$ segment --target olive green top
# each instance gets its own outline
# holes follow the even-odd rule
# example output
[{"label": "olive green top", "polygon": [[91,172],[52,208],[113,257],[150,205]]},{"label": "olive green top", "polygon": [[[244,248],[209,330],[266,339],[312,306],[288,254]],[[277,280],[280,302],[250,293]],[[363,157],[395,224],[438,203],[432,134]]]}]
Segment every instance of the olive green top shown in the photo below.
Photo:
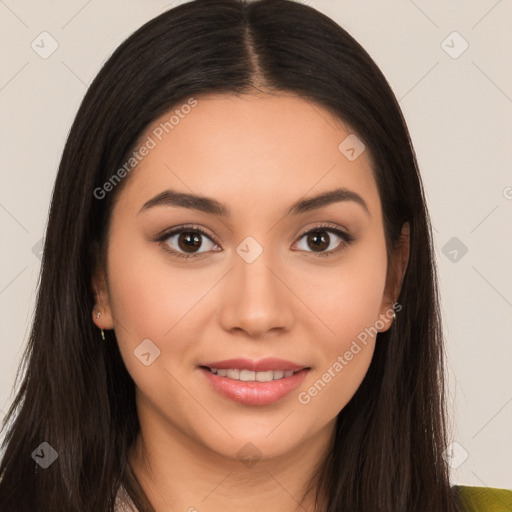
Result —
[{"label": "olive green top", "polygon": [[512,490],[488,487],[464,486],[454,485],[451,489],[457,494],[465,512],[512,512]]}]

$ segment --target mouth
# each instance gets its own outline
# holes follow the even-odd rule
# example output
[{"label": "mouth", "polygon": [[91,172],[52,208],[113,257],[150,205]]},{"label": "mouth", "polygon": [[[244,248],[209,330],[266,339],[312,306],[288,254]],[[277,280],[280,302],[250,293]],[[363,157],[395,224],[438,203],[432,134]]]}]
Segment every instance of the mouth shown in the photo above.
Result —
[{"label": "mouth", "polygon": [[247,359],[235,359],[212,362],[198,366],[206,380],[216,392],[238,403],[254,406],[268,405],[277,402],[288,395],[300,385],[312,367],[293,363],[280,359],[268,358],[258,361],[254,361]]},{"label": "mouth", "polygon": [[254,371],[247,369],[231,368],[227,369],[223,368],[212,368],[204,366],[201,367],[216,375],[230,379],[248,382],[270,382],[272,381],[290,377],[299,371],[287,370],[278,370]]}]

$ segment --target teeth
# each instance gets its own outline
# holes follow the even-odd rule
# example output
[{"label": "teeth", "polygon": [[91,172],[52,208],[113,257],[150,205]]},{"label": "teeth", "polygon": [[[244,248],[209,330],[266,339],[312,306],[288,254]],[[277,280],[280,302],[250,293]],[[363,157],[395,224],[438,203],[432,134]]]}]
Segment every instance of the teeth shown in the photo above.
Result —
[{"label": "teeth", "polygon": [[[255,379],[256,373],[257,372],[243,369],[240,372],[239,380],[246,381],[254,381]],[[258,372],[259,374],[262,372]]]},{"label": "teeth", "polygon": [[270,370],[257,372],[245,369],[224,369],[210,368],[211,372],[220,376],[242,381],[251,382],[257,381],[258,382],[268,382],[292,376],[296,372],[292,371],[284,371],[280,370],[274,371]]},{"label": "teeth", "polygon": [[240,377],[240,370],[236,369],[228,369],[227,372],[226,376],[229,378],[234,379],[239,379]]},{"label": "teeth", "polygon": [[269,371],[262,372],[258,372],[255,376],[255,380],[259,382],[268,382],[274,380],[273,371],[269,370]]}]

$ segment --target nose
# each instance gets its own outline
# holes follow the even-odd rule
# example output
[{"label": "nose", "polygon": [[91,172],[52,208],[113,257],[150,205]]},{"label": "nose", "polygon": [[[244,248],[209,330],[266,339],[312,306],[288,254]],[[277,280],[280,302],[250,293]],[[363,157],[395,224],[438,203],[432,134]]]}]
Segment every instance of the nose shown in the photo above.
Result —
[{"label": "nose", "polygon": [[252,338],[262,338],[272,333],[276,334],[290,330],[294,320],[294,306],[298,302],[293,293],[287,285],[287,276],[281,265],[277,264],[274,257],[270,262],[270,251],[264,251],[256,259],[250,263],[235,254],[234,261],[234,266],[224,283],[221,307],[220,320],[224,329],[232,333],[241,332]]}]

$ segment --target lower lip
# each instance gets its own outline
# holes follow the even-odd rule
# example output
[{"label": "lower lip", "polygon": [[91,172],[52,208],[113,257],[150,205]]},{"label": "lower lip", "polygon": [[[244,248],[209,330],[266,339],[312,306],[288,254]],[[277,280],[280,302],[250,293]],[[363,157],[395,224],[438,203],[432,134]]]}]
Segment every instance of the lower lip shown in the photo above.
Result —
[{"label": "lower lip", "polygon": [[249,382],[227,378],[215,374],[204,368],[199,368],[216,391],[233,400],[242,404],[255,406],[262,405],[268,405],[276,402],[295,390],[303,381],[309,369],[303,369],[295,373],[291,376],[267,382],[261,382],[253,381]]}]

